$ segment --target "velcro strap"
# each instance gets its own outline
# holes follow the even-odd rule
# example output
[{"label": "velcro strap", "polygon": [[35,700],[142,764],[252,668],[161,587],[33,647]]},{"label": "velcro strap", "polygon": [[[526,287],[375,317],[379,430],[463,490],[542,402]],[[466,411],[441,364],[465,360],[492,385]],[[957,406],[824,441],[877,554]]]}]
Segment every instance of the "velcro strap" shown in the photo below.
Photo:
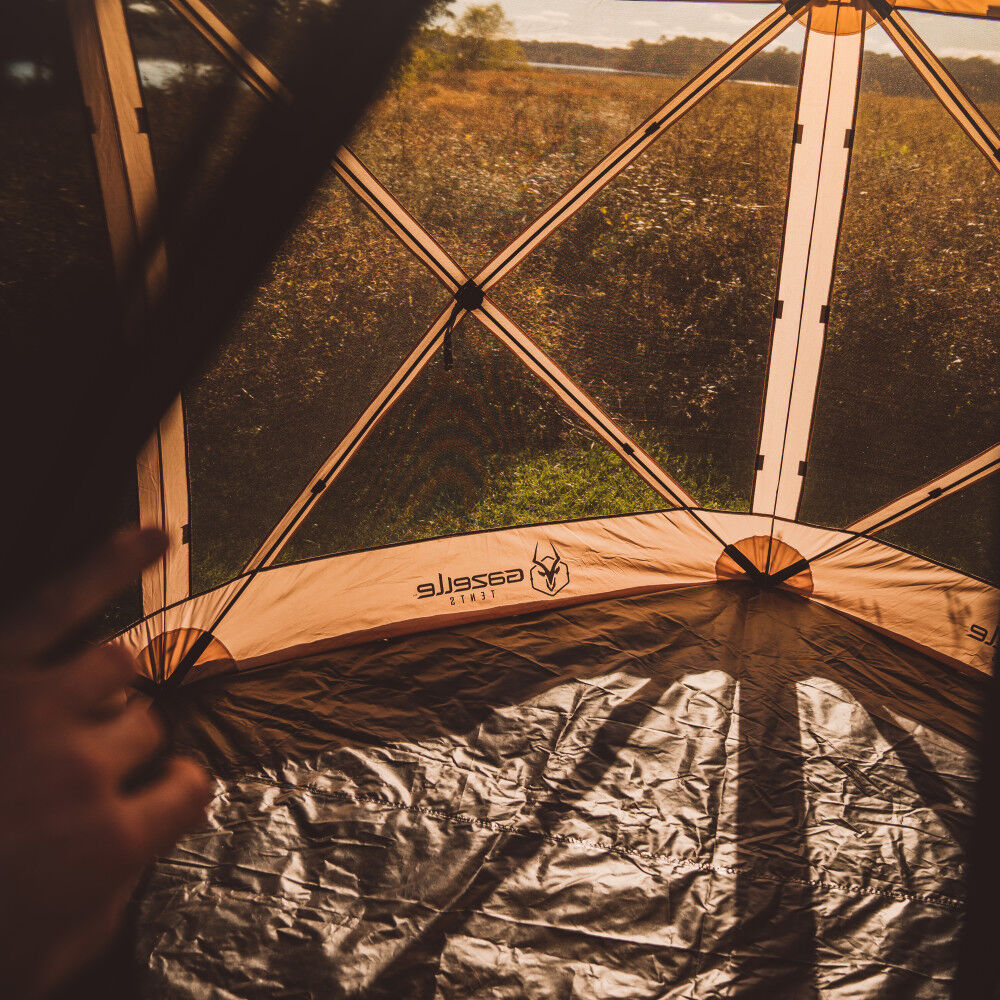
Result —
[{"label": "velcro strap", "polygon": [[766,578],[756,565],[739,549],[734,545],[730,544],[725,547],[724,552],[742,569],[753,579],[759,582],[764,582]]},{"label": "velcro strap", "polygon": [[780,584],[797,575],[809,569],[809,562],[804,557],[784,569],[776,573],[769,576],[769,580],[775,584]]}]

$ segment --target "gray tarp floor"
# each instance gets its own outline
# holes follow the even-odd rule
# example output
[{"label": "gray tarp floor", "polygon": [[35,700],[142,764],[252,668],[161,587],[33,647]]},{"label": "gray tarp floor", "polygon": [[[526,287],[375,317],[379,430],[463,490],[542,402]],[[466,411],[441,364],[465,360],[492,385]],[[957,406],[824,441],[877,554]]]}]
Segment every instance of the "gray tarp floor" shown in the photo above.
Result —
[{"label": "gray tarp floor", "polygon": [[650,596],[614,600],[380,642],[183,686],[170,708],[179,745],[205,760],[219,780],[207,830],[188,838],[153,870],[142,891],[137,944],[144,996],[170,998],[630,998],[900,998],[944,996],[955,962],[975,771],[972,755],[983,684],[808,601],[744,584],[722,584]]}]

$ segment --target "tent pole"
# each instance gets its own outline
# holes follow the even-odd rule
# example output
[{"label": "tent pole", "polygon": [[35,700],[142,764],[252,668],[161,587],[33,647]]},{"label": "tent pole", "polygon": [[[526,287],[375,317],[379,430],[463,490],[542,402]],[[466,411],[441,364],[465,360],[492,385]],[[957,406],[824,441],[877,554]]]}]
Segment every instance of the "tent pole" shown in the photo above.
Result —
[{"label": "tent pole", "polygon": [[849,525],[845,530],[866,534],[884,529],[897,524],[985,478],[1000,471],[1000,443],[970,459],[956,466],[932,480],[905,494]]},{"label": "tent pole", "polygon": [[801,497],[827,324],[837,248],[846,196],[861,69],[864,28],[854,34],[820,33],[810,21],[805,48],[783,246],[752,504],[753,513],[794,519]]},{"label": "tent pole", "polygon": [[[80,78],[93,125],[92,139],[114,263],[123,294],[132,265],[142,246],[153,245],[153,251],[147,257],[142,292],[124,303],[125,334],[130,339],[141,337],[149,303],[158,301],[167,285],[167,258],[158,223],[158,200],[145,108],[121,0],[68,0],[68,10]],[[183,408],[178,396],[136,459],[141,525],[158,527],[170,536],[172,544],[165,556],[142,574],[143,611],[148,615],[189,596],[188,485]]]}]

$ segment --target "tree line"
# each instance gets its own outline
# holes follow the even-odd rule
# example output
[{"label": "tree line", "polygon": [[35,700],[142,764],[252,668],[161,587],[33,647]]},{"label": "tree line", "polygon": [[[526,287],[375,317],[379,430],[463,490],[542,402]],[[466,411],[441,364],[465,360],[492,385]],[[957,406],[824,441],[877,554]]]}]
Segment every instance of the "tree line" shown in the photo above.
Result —
[{"label": "tree line", "polygon": [[[682,78],[691,77],[726,48],[726,44],[717,40],[682,36],[651,42],[636,39],[626,47],[607,48],[576,42],[522,41],[518,43],[527,61],[567,65],[590,66],[629,72],[653,73]],[[866,51],[863,64],[862,88],[890,96],[925,96],[928,92],[925,84],[903,57]],[[1000,65],[982,56],[964,59],[948,58],[941,60],[963,89],[975,100],[982,102],[1000,102]],[[782,47],[762,52],[734,74],[734,79],[783,85],[797,85],[801,63],[801,53]]]}]

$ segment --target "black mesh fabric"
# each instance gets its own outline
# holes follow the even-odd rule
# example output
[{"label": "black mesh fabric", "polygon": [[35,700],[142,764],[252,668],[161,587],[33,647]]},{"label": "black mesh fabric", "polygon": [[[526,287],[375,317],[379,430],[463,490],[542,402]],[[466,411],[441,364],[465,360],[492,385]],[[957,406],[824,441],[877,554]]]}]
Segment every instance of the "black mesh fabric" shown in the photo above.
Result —
[{"label": "black mesh fabric", "polygon": [[448,368],[440,351],[369,437],[349,465],[309,515],[282,554],[281,561],[457,533],[533,523],[550,522],[664,508],[669,504],[638,477],[604,442],[584,428],[511,352],[474,321],[467,318],[454,335],[452,368]]},{"label": "black mesh fabric", "polygon": [[341,0],[211,0],[209,5],[246,48],[262,61],[290,88],[295,84],[299,66],[299,53],[313,31],[324,28],[336,14]]},{"label": "black mesh fabric", "polygon": [[159,195],[163,203],[167,238],[171,235],[172,200],[187,196],[186,190],[174,191],[179,172],[189,166],[186,157],[195,152],[199,158],[196,175],[185,174],[182,184],[196,187],[200,193],[212,191],[221,180],[230,155],[246,135],[263,104],[207,42],[165,2],[126,5],[127,22],[147,110]]},{"label": "black mesh fabric", "polygon": [[[915,95],[877,93],[876,71],[885,75],[885,65],[874,60],[866,69],[858,114],[851,174],[810,453],[800,514],[801,519],[834,527],[846,525],[964,461],[996,442],[1000,425],[1000,355],[996,333],[1000,326],[997,291],[1000,286],[1000,182],[988,163],[907,65],[910,76],[901,78]],[[887,533],[923,554],[980,573],[987,561],[984,530],[991,517],[983,490]],[[1000,66],[983,59],[978,99],[1000,86]],[[993,121],[1000,120],[997,105],[983,100],[982,109]]]},{"label": "black mesh fabric", "polygon": [[478,272],[642,119],[648,112],[610,95],[606,79],[594,75],[579,80],[569,75],[522,66],[516,69],[444,63],[439,68],[418,64],[396,77],[351,146],[379,177],[391,178],[390,189],[463,268]]},{"label": "black mesh fabric", "polygon": [[983,578],[996,585],[1000,585],[1000,535],[996,529],[1000,518],[1000,475],[994,474],[916,514],[899,524],[876,534],[887,541],[912,550],[919,554]]},{"label": "black mesh fabric", "polygon": [[186,395],[192,514],[193,573],[195,588],[205,587],[239,571],[334,447],[370,403],[446,301],[446,293],[339,182],[333,179],[317,196],[304,223],[287,243],[216,365]]},{"label": "black mesh fabric", "polygon": [[[507,8],[517,20],[480,48],[462,36],[465,5],[450,4],[451,16],[437,20],[413,45],[413,58],[396,76],[351,145],[379,176],[391,179],[391,189],[464,268],[479,271],[657,107],[726,46],[723,42],[693,38],[662,51],[654,46],[603,48],[554,42],[574,30],[568,25],[551,26],[552,5],[538,0]],[[653,22],[665,37],[694,33],[682,11],[657,3],[640,30],[649,33]],[[555,66],[581,62],[596,68],[589,72],[568,72]],[[617,66],[629,67],[632,76],[604,72]],[[753,10],[746,24],[747,29],[760,16]],[[538,29],[549,42],[534,41]],[[740,75],[753,79],[752,70],[743,69]],[[790,28],[788,39],[801,34]]]},{"label": "black mesh fabric", "polygon": [[[785,208],[796,93],[794,87],[724,83],[500,284],[496,299],[687,488],[702,506],[747,510],[751,492]],[[681,81],[615,77],[603,86],[638,118]],[[753,79],[757,60],[752,59],[744,73]]]}]

